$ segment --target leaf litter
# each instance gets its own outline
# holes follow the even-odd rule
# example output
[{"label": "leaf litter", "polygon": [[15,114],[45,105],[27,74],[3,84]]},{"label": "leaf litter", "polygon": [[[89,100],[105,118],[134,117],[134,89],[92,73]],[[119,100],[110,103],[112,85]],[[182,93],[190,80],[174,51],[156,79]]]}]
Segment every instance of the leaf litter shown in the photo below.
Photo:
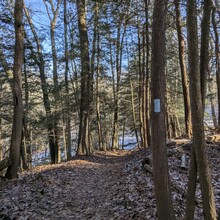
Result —
[{"label": "leaf litter", "polygon": [[[157,219],[156,202],[154,194],[153,174],[144,169],[143,164],[143,159],[147,158],[151,161],[152,150],[149,149],[145,151],[141,150],[110,152],[97,152],[89,157],[84,156],[76,157],[74,160],[54,165],[45,165],[39,166],[28,172],[21,173],[18,179],[11,181],[4,179],[0,179],[0,219],[33,220],[65,219],[84,220],[88,219],[95,220],[127,220],[131,219],[144,220],[152,220]],[[188,164],[189,160],[190,150],[180,146],[172,146],[168,148],[168,157],[170,172],[172,187],[172,194],[176,217],[178,219],[183,219],[185,211],[185,198],[184,193],[187,189],[188,169],[184,170],[180,168],[182,154],[186,152]],[[219,171],[220,157],[219,146],[208,146],[208,151],[217,208],[220,209],[220,175]],[[197,204],[194,219],[203,220],[201,193],[198,185],[196,195]],[[153,167],[150,162],[149,166]]]}]

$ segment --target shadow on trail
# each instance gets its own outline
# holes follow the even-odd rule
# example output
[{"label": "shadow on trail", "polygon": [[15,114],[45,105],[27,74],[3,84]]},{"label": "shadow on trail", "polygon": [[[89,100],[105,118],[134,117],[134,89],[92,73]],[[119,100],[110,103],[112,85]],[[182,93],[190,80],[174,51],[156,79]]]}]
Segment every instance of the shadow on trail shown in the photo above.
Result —
[{"label": "shadow on trail", "polygon": [[97,152],[94,154],[89,156],[81,155],[77,156],[72,160],[83,160],[94,163],[107,164],[111,164],[123,162],[130,160],[133,157],[134,153],[130,151],[121,151],[117,152]]}]

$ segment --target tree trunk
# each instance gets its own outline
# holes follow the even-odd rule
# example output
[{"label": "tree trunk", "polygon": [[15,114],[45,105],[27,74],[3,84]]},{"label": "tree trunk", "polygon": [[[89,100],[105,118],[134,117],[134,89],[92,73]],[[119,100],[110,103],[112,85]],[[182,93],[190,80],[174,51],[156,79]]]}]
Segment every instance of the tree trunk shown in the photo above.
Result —
[{"label": "tree trunk", "polygon": [[66,141],[67,149],[67,160],[70,160],[71,158],[71,124],[70,109],[70,105],[69,88],[69,84],[68,75],[69,69],[68,64],[69,64],[68,45],[68,40],[67,15],[67,4],[66,0],[64,0],[64,32],[65,50],[65,90],[66,96],[65,100],[66,106],[66,127],[65,131],[67,137]]},{"label": "tree trunk", "polygon": [[176,13],[176,24],[178,37],[179,49],[179,60],[181,72],[182,83],[183,95],[184,102],[185,120],[185,128],[187,136],[190,138],[192,134],[192,130],[191,113],[190,99],[189,88],[188,78],[187,74],[185,58],[185,44],[182,32],[181,22],[180,7],[180,1],[178,0],[174,0]]},{"label": "tree trunk", "polygon": [[214,84],[213,80],[214,81],[211,75],[210,74],[210,69],[209,71],[209,81],[208,86],[209,98],[211,111],[213,124],[214,128],[217,128],[218,126],[216,114],[215,105],[215,91],[216,93],[215,89]]},{"label": "tree trunk", "polygon": [[205,101],[207,86],[207,81],[209,66],[209,38],[210,24],[210,20],[212,8],[212,0],[206,0],[205,2],[204,0],[203,15],[201,26],[201,37],[200,56],[200,71],[201,89],[202,103],[203,107],[203,111],[204,111],[205,105]]},{"label": "tree trunk", "polygon": [[103,145],[102,128],[101,124],[100,105],[100,100],[99,87],[100,69],[100,42],[99,23],[99,5],[98,1],[95,1],[94,10],[94,30],[93,41],[93,45],[91,61],[91,70],[92,76],[95,75],[95,57],[96,59],[96,66],[97,64],[96,71],[96,116],[97,124],[98,136],[99,146],[99,150],[103,150]]},{"label": "tree trunk", "polygon": [[144,127],[143,114],[144,116],[143,107],[144,103],[143,102],[143,83],[143,76],[141,62],[141,43],[140,34],[139,19],[137,19],[138,43],[138,86],[138,92],[139,110],[139,128],[140,132],[141,146],[144,146],[145,144]]},{"label": "tree trunk", "polygon": [[166,12],[166,0],[155,0],[154,5],[152,33],[152,82],[152,113],[151,117],[152,121],[152,136],[153,158],[153,170],[155,190],[158,218],[160,220],[168,219],[171,220],[175,219],[174,211],[172,201],[168,168],[167,152],[166,141],[166,129],[165,116],[166,112],[165,107],[165,49]]},{"label": "tree trunk", "polygon": [[92,94],[91,93],[91,72],[90,68],[89,49],[89,45],[87,32],[86,15],[86,9],[85,0],[77,0],[78,20],[79,31],[80,41],[81,63],[81,93],[80,114],[80,120],[78,141],[78,145],[77,154],[81,154],[86,152],[87,156],[88,155],[90,154],[89,149],[90,149],[89,142],[90,144],[89,137],[89,118],[91,99]]},{"label": "tree trunk", "polygon": [[[217,97],[218,109],[220,110],[220,58],[219,53],[220,55],[219,50],[219,35],[216,22],[215,20],[215,16],[216,10],[215,8],[212,13],[212,23],[214,31],[215,41],[215,48],[216,64],[216,76],[217,92]],[[218,125],[220,128],[220,112],[219,110],[218,113]]]},{"label": "tree trunk", "polygon": [[[22,165],[23,169],[28,169],[29,166],[28,161],[27,148],[27,144],[29,140],[29,134],[27,122],[26,117],[28,115],[29,103],[28,79],[27,80],[28,76],[27,75],[26,62],[24,58],[24,79],[25,83],[24,82],[25,92],[25,104],[23,116],[23,127],[22,134],[21,151]],[[24,57],[25,57],[25,51],[24,53]]]},{"label": "tree trunk", "polygon": [[132,109],[133,121],[134,129],[135,133],[136,141],[138,145],[139,148],[140,146],[140,145],[139,141],[137,128],[136,123],[136,114],[135,109],[134,96],[133,87],[131,79],[130,78],[130,82],[131,98]]},{"label": "tree trunk", "polygon": [[113,89],[114,95],[114,111],[113,122],[112,141],[112,150],[118,150],[119,145],[118,140],[119,126],[118,122],[119,110],[119,92],[120,84],[119,86],[121,76],[120,57],[120,51],[121,47],[120,43],[121,33],[121,24],[122,22],[121,19],[118,25],[117,31],[116,50],[116,82],[117,83],[113,82],[114,85],[112,86],[116,89]]},{"label": "tree trunk", "polygon": [[120,19],[118,25],[117,31],[116,48],[116,81],[114,97],[114,111],[113,126],[112,145],[112,150],[118,150],[119,146],[118,140],[119,132],[119,95],[121,76],[122,62],[122,58],[124,38],[126,31],[126,21],[124,21],[124,26],[122,34],[121,31],[122,24],[123,26],[124,15],[119,17],[121,18]]},{"label": "tree trunk", "polygon": [[196,190],[197,176],[197,167],[195,151],[194,146],[193,146],[191,150],[190,168],[189,174],[188,187],[186,199],[186,207],[185,220],[192,220],[194,219],[195,203],[195,194]]},{"label": "tree trunk", "polygon": [[146,61],[145,50],[146,46],[145,45],[145,37],[146,39],[145,31],[143,31],[143,35],[142,36],[143,40],[142,53],[143,54],[142,59],[142,68],[143,78],[142,82],[143,86],[142,105],[143,123],[143,137],[144,143],[143,141],[142,146],[146,149],[148,146],[148,129],[147,125],[149,121],[147,121],[148,117],[147,118],[148,110],[147,111],[148,103],[148,99],[147,94],[148,87],[147,80],[147,74],[149,73],[146,73],[146,65],[148,65]]},{"label": "tree trunk", "polygon": [[30,16],[28,11],[25,5],[24,4],[24,9],[26,17],[30,26],[32,32],[37,45],[37,53],[39,58],[39,62],[36,58],[36,62],[39,68],[40,74],[41,86],[43,94],[43,99],[44,107],[46,112],[47,124],[48,135],[50,154],[52,164],[53,163],[55,163],[55,149],[56,143],[55,145],[54,129],[53,122],[51,114],[51,104],[50,104],[48,88],[46,80],[45,69],[45,62],[43,56],[42,47],[41,45]]},{"label": "tree trunk", "polygon": [[99,140],[99,148],[100,150],[104,150],[104,147],[102,131],[101,119],[100,108],[100,100],[99,87],[100,69],[100,39],[99,26],[98,15],[99,5],[97,1],[96,3],[96,14],[97,19],[96,23],[97,29],[97,67],[96,84],[96,89],[97,97],[96,104],[97,120],[97,124]]},{"label": "tree trunk", "polygon": [[58,123],[60,119],[59,107],[60,97],[60,91],[58,79],[57,62],[57,55],[55,39],[55,30],[58,13],[61,0],[57,0],[57,4],[55,9],[54,4],[52,0],[48,1],[51,7],[53,18],[51,15],[49,11],[48,4],[47,6],[46,0],[44,0],[44,2],[47,12],[50,22],[50,28],[51,48],[52,52],[53,68],[53,81],[54,85],[53,92],[55,102],[54,106],[55,110],[54,109],[52,120],[53,120],[53,124],[54,130],[53,128],[54,138],[54,156],[53,160],[57,163],[60,162],[61,158],[60,157],[59,138],[60,129],[58,127]]},{"label": "tree trunk", "polygon": [[145,124],[146,122],[147,136],[147,142],[148,146],[151,146],[151,134],[150,117],[150,91],[149,87],[150,83],[150,79],[149,62],[150,53],[149,32],[149,3],[150,5],[149,0],[145,0],[145,9],[146,31],[145,36],[146,34],[146,62],[145,67],[146,71],[145,76],[145,84],[146,88],[145,93],[146,104],[145,102],[146,108],[146,119]]},{"label": "tree trunk", "polygon": [[206,151],[204,130],[203,119],[203,107],[201,91],[200,82],[199,56],[198,47],[197,21],[196,10],[196,0],[187,0],[187,21],[188,37],[189,69],[190,91],[191,105],[192,109],[193,139],[193,146],[195,149],[196,160],[202,193],[203,207],[205,219],[216,219],[216,212],[214,199],[214,195],[212,187],[211,178],[208,162]]},{"label": "tree trunk", "polygon": [[12,179],[17,178],[19,165],[20,153],[20,149],[22,130],[23,107],[22,98],[22,73],[23,57],[24,37],[23,20],[22,22],[23,14],[23,0],[16,0],[15,3],[14,11],[15,25],[15,51],[14,56],[13,79],[14,79],[13,86],[13,93],[14,109],[13,122],[11,142],[10,149],[10,156],[12,163],[8,168],[6,173],[6,177],[10,179]]}]

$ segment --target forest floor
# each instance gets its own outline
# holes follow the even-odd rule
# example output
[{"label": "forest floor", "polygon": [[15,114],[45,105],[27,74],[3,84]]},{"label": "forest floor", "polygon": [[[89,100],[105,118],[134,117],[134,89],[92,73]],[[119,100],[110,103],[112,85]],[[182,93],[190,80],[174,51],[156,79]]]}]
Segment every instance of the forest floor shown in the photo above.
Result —
[{"label": "forest floor", "polygon": [[[0,219],[20,219],[41,220],[46,219],[59,220],[63,219],[74,220],[112,220],[120,219],[127,220],[131,219],[144,220],[157,219],[156,214],[156,207],[152,174],[143,168],[143,158],[147,157],[151,161],[151,149],[144,151],[134,151],[102,152],[95,153],[90,157],[81,156],[69,162],[65,162],[55,165],[49,165],[39,166],[28,172],[20,174],[18,179],[11,181],[1,178],[0,181]],[[185,208],[185,194],[187,186],[188,169],[180,169],[181,157],[185,153],[188,161],[189,158],[190,144],[186,145],[177,145],[168,147],[168,154],[169,164],[172,186],[172,193],[175,211],[177,219],[183,219]],[[208,150],[217,207],[220,210],[220,147],[217,145],[209,145]],[[204,220],[202,213],[201,194],[199,188],[196,193],[197,205],[195,215],[195,219]]]}]

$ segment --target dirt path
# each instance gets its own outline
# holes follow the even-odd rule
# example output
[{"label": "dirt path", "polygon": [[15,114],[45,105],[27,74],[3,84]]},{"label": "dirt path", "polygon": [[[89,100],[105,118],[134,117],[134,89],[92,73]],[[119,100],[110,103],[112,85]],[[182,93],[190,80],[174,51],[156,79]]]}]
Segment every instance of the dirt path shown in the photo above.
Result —
[{"label": "dirt path", "polygon": [[0,190],[0,219],[80,219],[84,220],[88,219],[101,220],[119,219],[120,212],[125,211],[128,205],[126,195],[126,177],[123,171],[127,163],[131,157],[129,152],[118,152],[120,153],[97,154],[90,158],[82,157],[69,162],[51,166],[51,165],[40,167],[34,170],[32,174],[26,174],[17,181],[9,182],[7,187]]},{"label": "dirt path", "polygon": [[[19,179],[14,181],[0,180],[0,219],[23,220],[27,219],[34,220],[90,220],[155,220],[157,219],[153,179],[152,174],[145,171],[142,166],[142,161],[145,155],[152,155],[151,148],[147,152],[129,151],[122,151],[115,153],[108,152],[96,154],[90,157],[80,157],[68,162],[55,165],[49,165],[37,167],[31,172],[22,174]],[[187,155],[188,162],[190,153],[187,149],[178,147],[168,149],[169,170],[173,186],[178,185],[182,190],[172,187],[172,194],[174,207],[177,220],[183,219],[185,212],[185,199],[183,195],[187,188],[188,174],[188,170],[179,169],[183,150]],[[208,151],[214,186],[217,209],[220,210],[220,178],[219,169],[220,159],[218,146],[209,146]],[[194,220],[203,220],[201,192],[198,185],[196,193],[198,203],[195,212]]]}]

